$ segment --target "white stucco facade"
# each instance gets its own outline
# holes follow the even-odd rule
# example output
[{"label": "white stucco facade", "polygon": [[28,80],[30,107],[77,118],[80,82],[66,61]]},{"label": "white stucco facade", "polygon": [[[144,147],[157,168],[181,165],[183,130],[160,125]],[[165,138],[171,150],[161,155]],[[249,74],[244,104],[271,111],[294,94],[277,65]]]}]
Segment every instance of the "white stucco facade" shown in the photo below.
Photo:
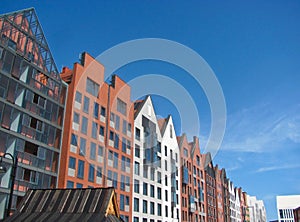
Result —
[{"label": "white stucco facade", "polygon": [[267,220],[266,215],[266,211],[264,206],[264,202],[261,200],[257,200],[255,196],[251,196],[247,195],[247,205],[249,209],[250,222],[266,222]]},{"label": "white stucco facade", "polygon": [[300,195],[289,195],[287,196],[278,196],[276,197],[277,207],[278,219],[279,221],[288,222],[294,222],[294,214],[293,210],[299,207],[300,207]]},{"label": "white stucco facade", "polygon": [[[175,159],[175,169],[179,167],[179,151],[175,133],[171,117],[167,119],[170,120],[165,123],[168,130],[162,131],[159,126],[150,96],[147,96],[144,101],[139,101],[136,103],[135,112],[134,158],[133,165],[133,191],[132,200],[133,205],[132,222],[162,222],[177,221],[180,216],[180,186],[180,174],[175,172],[175,183],[172,184],[172,163]],[[167,148],[167,155],[165,155],[165,145]],[[172,130],[172,138],[169,137]],[[175,195],[172,197],[172,190]],[[176,154],[177,156],[177,163],[176,160]]]}]

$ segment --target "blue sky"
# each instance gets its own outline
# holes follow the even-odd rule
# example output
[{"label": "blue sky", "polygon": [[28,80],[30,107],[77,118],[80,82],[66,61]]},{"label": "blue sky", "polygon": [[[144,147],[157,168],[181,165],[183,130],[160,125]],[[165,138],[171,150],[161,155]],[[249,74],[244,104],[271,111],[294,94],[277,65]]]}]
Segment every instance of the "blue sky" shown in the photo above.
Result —
[{"label": "blue sky", "polygon": [[[34,6],[58,67],[71,66],[78,58],[79,53],[86,51],[96,57],[105,50],[119,43],[140,38],[163,38],[175,41],[190,47],[203,57],[214,71],[223,89],[227,107],[227,126],[223,142],[214,162],[227,169],[227,173],[237,186],[241,187],[250,194],[264,200],[269,220],[277,218],[276,211],[275,195],[300,194],[300,165],[299,161],[300,153],[300,72],[300,1],[192,1],[188,2],[178,1],[71,1],[21,1],[1,0],[0,5],[0,14]],[[175,79],[195,98],[201,124],[200,134],[201,144],[205,144],[209,134],[211,121],[209,104],[203,91],[187,73],[175,66],[153,61],[145,61],[128,65],[115,72],[127,81],[149,73],[159,73]],[[158,115],[165,116],[170,113],[174,115],[177,131],[180,132],[180,113],[176,109],[176,105],[164,98],[157,96],[154,99]]]}]

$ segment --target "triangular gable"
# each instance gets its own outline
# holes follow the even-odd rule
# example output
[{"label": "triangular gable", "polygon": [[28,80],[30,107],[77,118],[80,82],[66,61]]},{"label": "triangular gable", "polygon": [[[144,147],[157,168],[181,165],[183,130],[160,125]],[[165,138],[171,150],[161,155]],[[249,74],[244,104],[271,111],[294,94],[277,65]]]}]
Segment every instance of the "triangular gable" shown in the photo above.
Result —
[{"label": "triangular gable", "polygon": [[53,78],[60,81],[61,80],[55,63],[51,53],[38,18],[35,12],[34,8],[26,9],[0,15],[0,33],[2,41],[2,44],[12,48],[27,59],[35,64],[39,67],[45,72],[49,74]]}]

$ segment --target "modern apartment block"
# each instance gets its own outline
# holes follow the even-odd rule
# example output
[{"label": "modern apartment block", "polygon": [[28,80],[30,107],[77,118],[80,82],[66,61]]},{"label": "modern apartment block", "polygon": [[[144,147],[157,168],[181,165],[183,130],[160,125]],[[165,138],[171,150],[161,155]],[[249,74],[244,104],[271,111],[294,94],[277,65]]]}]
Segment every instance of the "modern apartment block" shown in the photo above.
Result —
[{"label": "modern apartment block", "polygon": [[298,222],[299,215],[300,199],[300,195],[289,195],[287,196],[278,196],[276,197],[277,207],[278,217],[278,221],[287,222],[287,221],[292,222]]},{"label": "modern apartment block", "polygon": [[[66,92],[67,86],[62,81],[49,48],[45,37],[35,12],[33,8],[0,15],[0,124],[0,155],[2,156],[6,153],[11,154],[18,163],[16,174],[14,188],[14,195],[12,201],[12,208],[15,209],[27,190],[33,188],[55,188],[57,185],[61,147],[61,142]],[[10,176],[12,168],[12,162],[8,154],[1,160],[7,164],[8,171],[1,177],[0,194],[0,218],[2,218],[7,204],[7,198],[11,184],[10,181]]]},{"label": "modern apartment block", "polygon": [[133,221],[136,222],[140,221],[143,222],[179,221],[180,215],[180,175],[178,171],[180,165],[179,152],[174,127],[171,116],[165,119],[157,120],[151,97],[147,96],[146,98],[135,102],[135,117],[134,124],[135,128],[134,153],[134,173],[132,181],[134,185],[133,198]]},{"label": "modern apartment block", "polygon": [[69,85],[68,92],[63,140],[63,145],[62,156],[60,165],[59,188],[105,187],[114,187],[117,195],[117,199],[119,204],[121,217],[126,221],[131,221],[131,198],[132,188],[131,184],[132,172],[133,152],[131,147],[133,143],[133,104],[130,100],[130,87],[116,75],[112,76],[110,84],[104,81],[104,67],[86,52],[81,55],[80,63],[75,63],[73,69],[64,68],[61,74],[62,79]]},{"label": "modern apartment block", "polygon": [[204,161],[205,161],[200,153],[199,141],[197,137],[194,137],[193,141],[189,143],[185,134],[177,138],[180,151],[181,173],[182,177],[181,184],[181,220],[179,220],[183,222],[196,221],[207,221],[207,201],[205,193],[206,193],[206,187],[204,167]]}]

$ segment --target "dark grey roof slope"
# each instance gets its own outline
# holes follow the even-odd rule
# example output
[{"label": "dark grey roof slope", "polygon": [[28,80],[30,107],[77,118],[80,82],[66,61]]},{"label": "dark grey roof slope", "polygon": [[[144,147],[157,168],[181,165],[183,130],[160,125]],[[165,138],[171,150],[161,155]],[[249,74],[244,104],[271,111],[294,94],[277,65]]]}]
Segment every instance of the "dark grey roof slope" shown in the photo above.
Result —
[{"label": "dark grey roof slope", "polygon": [[[17,211],[10,217],[4,220],[5,222],[12,221],[30,221],[34,222],[43,221],[57,221],[61,222],[68,221],[81,221],[79,222],[87,221],[112,222],[123,221],[115,215],[105,215],[109,205],[112,195],[114,195],[114,188],[85,188],[83,189],[65,189],[33,190],[29,190],[24,197]],[[119,209],[115,209],[117,213]]]}]

